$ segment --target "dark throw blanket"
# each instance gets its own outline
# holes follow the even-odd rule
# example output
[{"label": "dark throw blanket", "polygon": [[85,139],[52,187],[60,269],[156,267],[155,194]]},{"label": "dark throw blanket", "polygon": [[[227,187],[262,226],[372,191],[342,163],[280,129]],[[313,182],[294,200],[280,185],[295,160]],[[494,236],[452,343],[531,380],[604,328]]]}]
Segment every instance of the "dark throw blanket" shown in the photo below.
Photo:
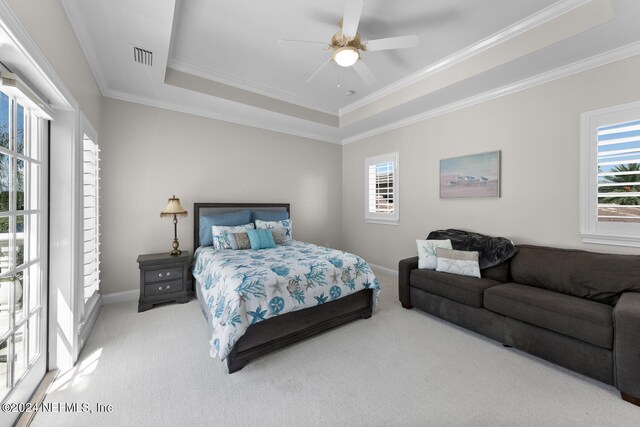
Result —
[{"label": "dark throw blanket", "polygon": [[500,237],[493,237],[466,231],[454,229],[448,229],[430,232],[426,240],[443,240],[450,239],[452,244],[453,249],[465,251],[479,251],[479,268],[484,269],[498,265],[507,260],[515,255],[516,251],[515,245],[508,239]]}]

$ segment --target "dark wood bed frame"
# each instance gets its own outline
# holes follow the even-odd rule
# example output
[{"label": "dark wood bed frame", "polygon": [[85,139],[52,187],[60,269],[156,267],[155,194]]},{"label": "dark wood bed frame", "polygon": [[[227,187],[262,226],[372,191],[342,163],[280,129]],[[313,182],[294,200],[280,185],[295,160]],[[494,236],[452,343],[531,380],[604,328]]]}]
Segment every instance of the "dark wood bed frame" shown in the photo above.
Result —
[{"label": "dark wood bed frame", "polygon": [[[364,289],[340,299],[316,306],[274,317],[250,326],[245,333],[237,342],[226,360],[229,373],[233,373],[243,368],[250,360],[322,332],[329,329],[359,318],[371,318],[373,307],[373,289]],[[194,251],[199,245],[199,221],[201,215],[231,212],[244,209],[255,210],[284,211],[290,213],[290,205],[286,203],[194,203]],[[209,315],[200,296],[199,285],[195,283],[198,298],[202,307],[205,317],[209,322]]]}]

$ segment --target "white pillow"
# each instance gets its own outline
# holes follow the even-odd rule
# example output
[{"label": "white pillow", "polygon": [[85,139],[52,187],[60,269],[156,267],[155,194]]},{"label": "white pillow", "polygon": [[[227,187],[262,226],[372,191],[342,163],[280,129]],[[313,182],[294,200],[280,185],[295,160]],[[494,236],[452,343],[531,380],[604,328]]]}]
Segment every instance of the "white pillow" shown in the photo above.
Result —
[{"label": "white pillow", "polygon": [[478,259],[479,259],[479,252],[475,251],[464,251],[452,250],[444,248],[437,248],[437,266],[436,271],[445,272],[455,274],[480,278],[481,276]]},{"label": "white pillow", "polygon": [[423,269],[436,269],[437,264],[436,259],[437,259],[436,248],[441,247],[449,249],[452,249],[451,240],[416,240],[417,246],[417,250],[419,259],[418,264],[418,268]]},{"label": "white pillow", "polygon": [[285,241],[289,243],[292,239],[292,219],[286,219],[288,220],[272,221],[255,220],[255,224],[257,229],[266,229],[285,228]]},{"label": "white pillow", "polygon": [[254,223],[249,223],[244,225],[234,226],[212,226],[212,233],[213,245],[214,249],[231,249],[232,247],[229,238],[229,233],[242,232],[246,231],[246,229],[254,229]]}]

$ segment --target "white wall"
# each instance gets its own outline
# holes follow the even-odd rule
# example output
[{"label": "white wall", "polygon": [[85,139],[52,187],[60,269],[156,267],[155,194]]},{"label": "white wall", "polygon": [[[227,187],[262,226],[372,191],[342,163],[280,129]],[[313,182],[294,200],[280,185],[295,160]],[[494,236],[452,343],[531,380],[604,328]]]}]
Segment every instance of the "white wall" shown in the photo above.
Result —
[{"label": "white wall", "polygon": [[[640,99],[640,59],[636,58],[609,65],[341,147],[311,140],[102,98],[97,85],[59,1],[6,0],[65,83],[94,127],[98,130],[102,152],[102,226],[103,244],[102,285],[104,293],[138,289],[136,254],[169,250],[172,235],[171,222],[158,217],[168,197],[176,193],[190,212],[194,201],[291,202],[296,238],[339,247],[360,254],[372,263],[395,269],[398,260],[415,253],[414,240],[437,228],[457,227],[511,238],[518,243],[536,243],[609,252],[638,253],[633,249],[582,244],[579,235],[579,113]],[[440,200],[438,196],[439,159],[497,149],[502,150],[502,198],[496,199]],[[398,150],[400,154],[401,194],[400,226],[364,224],[364,157]],[[178,224],[182,249],[192,249],[192,215]]]},{"label": "white wall", "polygon": [[[415,238],[423,239],[432,229],[459,228],[491,235],[505,236],[517,243],[530,243],[605,252],[639,253],[638,249],[582,244],[579,233],[579,134],[580,112],[640,100],[640,58],[635,57],[490,101],[344,146],[343,153],[343,249],[359,254],[371,263],[395,269],[400,259],[416,255]],[[439,199],[439,159],[490,151],[502,150],[502,197],[491,199]],[[364,224],[364,158],[393,151],[400,151],[400,222],[398,226]]]},{"label": "white wall", "polygon": [[[55,111],[55,120],[51,127],[50,140],[51,163],[49,167],[50,206],[49,227],[49,244],[51,251],[48,282],[49,304],[48,369],[68,369],[74,364],[83,345],[82,337],[88,336],[92,325],[91,319],[95,319],[101,305],[99,299],[93,307],[93,313],[84,312],[80,283],[82,267],[82,249],[81,242],[82,222],[76,220],[82,209],[78,202],[81,198],[81,155],[80,110],[84,113],[95,128],[100,130],[102,115],[102,96],[97,83],[59,1],[19,0],[1,0],[6,3],[28,33],[21,42],[30,45],[29,37],[36,44],[48,63],[44,70],[55,69],[48,76],[66,99],[56,105],[65,105],[65,111]],[[32,49],[31,56],[36,55],[36,49]]]},{"label": "white wall", "polygon": [[102,97],[101,93],[82,50],[59,0],[4,0],[18,18],[49,62],[79,104],[81,110],[99,133],[100,133]]},{"label": "white wall", "polygon": [[181,250],[192,250],[193,232],[193,202],[291,202],[294,238],[335,247],[341,244],[341,146],[278,133],[105,98],[101,148],[101,179],[102,289],[104,294],[139,289],[139,274],[136,259],[138,254],[170,251],[173,237],[172,220],[160,218],[159,214],[173,194],[180,197],[182,205],[189,211],[189,217],[179,220],[178,229]]}]

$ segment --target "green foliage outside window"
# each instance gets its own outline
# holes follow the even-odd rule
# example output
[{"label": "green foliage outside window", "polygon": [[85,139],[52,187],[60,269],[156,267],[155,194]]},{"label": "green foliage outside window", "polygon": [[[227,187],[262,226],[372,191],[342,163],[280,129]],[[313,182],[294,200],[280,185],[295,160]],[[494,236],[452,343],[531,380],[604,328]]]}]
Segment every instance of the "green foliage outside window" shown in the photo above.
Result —
[{"label": "green foliage outside window", "polygon": [[640,163],[627,164],[617,165],[612,168],[610,172],[638,172],[638,174],[632,174],[609,176],[604,177],[604,183],[622,184],[629,183],[629,185],[605,186],[600,187],[599,193],[612,193],[610,197],[600,197],[599,203],[607,204],[626,205],[640,205],[640,197],[624,197],[624,193],[640,192],[640,185],[634,185],[632,184],[640,182]]}]

